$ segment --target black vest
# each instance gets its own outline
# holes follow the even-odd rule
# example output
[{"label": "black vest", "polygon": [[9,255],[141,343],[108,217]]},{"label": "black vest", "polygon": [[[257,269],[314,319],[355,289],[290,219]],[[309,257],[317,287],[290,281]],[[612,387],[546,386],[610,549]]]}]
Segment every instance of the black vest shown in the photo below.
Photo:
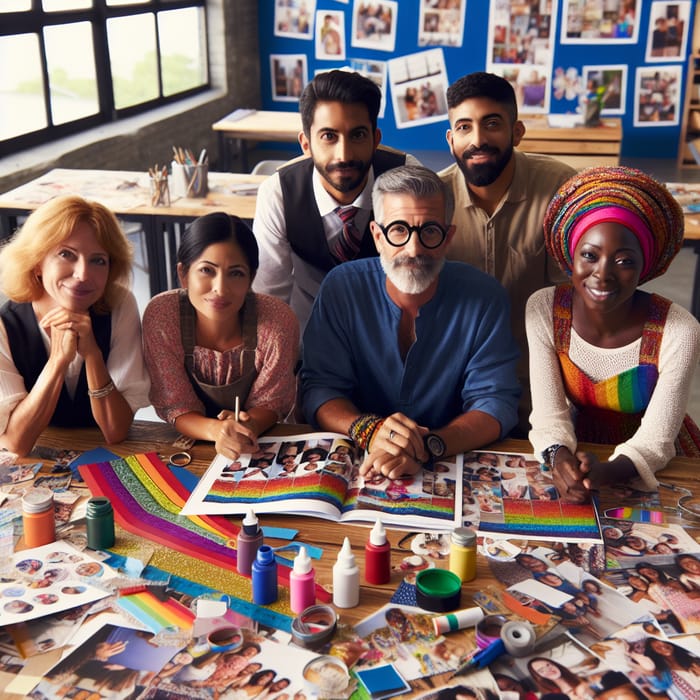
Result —
[{"label": "black vest", "polygon": [[[301,158],[278,170],[284,203],[285,221],[287,238],[294,252],[304,261],[326,272],[330,271],[338,262],[329,251],[322,220],[313,192],[312,177],[314,165],[312,158]],[[388,170],[405,164],[406,154],[391,150],[379,148],[375,152],[372,163],[375,178]],[[358,258],[371,257],[378,255],[368,225],[364,232]]]},{"label": "black vest", "polygon": [[[18,371],[23,376],[26,391],[30,392],[47,363],[48,358],[40,330],[31,303],[16,303],[8,300],[0,310],[0,317],[3,321],[7,332],[12,359]],[[71,399],[64,382],[50,425],[60,427],[94,427],[96,423],[92,414],[84,363],[76,387],[75,398]],[[91,309],[90,313],[93,332],[106,364],[109,353],[111,338],[111,314],[95,314]]]}]

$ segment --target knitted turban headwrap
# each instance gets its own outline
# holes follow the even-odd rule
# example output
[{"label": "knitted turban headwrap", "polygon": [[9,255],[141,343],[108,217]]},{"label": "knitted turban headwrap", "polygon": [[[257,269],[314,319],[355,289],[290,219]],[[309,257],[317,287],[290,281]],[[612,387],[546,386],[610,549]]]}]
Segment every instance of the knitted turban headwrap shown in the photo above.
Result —
[{"label": "knitted turban headwrap", "polygon": [[684,221],[682,209],[665,186],[639,170],[622,166],[591,167],[572,177],[561,186],[549,204],[544,219],[544,234],[547,250],[566,274],[571,274],[573,254],[578,241],[585,231],[597,224],[610,221],[620,223],[638,238],[645,262],[639,283],[644,283],[664,273],[682,245],[684,232]]}]

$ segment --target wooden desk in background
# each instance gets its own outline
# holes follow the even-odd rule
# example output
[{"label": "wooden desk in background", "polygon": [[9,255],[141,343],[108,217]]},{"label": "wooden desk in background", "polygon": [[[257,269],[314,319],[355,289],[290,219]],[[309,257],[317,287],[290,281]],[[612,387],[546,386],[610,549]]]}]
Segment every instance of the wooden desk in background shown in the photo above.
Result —
[{"label": "wooden desk in background", "polygon": [[[299,529],[298,540],[315,544],[323,549],[322,558],[314,562],[317,582],[327,587],[332,581],[332,568],[339,548],[345,536],[349,537],[360,569],[364,571],[364,548],[368,534],[368,525],[340,524],[323,519],[288,515],[264,514],[264,525]],[[125,443],[109,446],[110,451],[123,456],[154,451],[167,457],[177,450],[171,445],[177,435],[168,424],[136,420]],[[354,625],[388,602],[400,580],[400,574],[394,572],[390,583],[382,586],[372,586],[362,583],[359,607],[341,610],[342,622]],[[71,430],[50,428],[43,433],[38,442],[43,446],[84,451],[103,445],[99,431],[88,429]],[[697,489],[700,478],[700,461],[684,458],[675,458],[659,476],[665,480],[686,488]],[[463,585],[462,607],[470,607],[474,594],[497,582],[491,572],[486,559],[479,555],[477,565],[477,579]],[[202,475],[215,455],[212,443],[197,443],[190,451],[194,461],[187,469],[197,475]],[[518,453],[532,453],[528,442],[516,440],[506,440],[492,445],[487,449]],[[408,553],[397,545],[404,533],[389,529],[388,533],[392,548],[392,563],[395,567]],[[669,512],[668,522],[682,522],[697,539],[700,534],[700,521],[694,524],[680,519],[676,513]],[[663,506],[677,506],[678,494],[662,488],[660,494]],[[601,495],[601,508],[619,506],[619,499],[603,491]],[[300,432],[300,426],[278,426],[270,432],[282,436]],[[586,445],[584,449],[590,449],[604,459],[611,453],[611,447]],[[15,700],[19,696],[0,691],[0,700]],[[429,688],[402,696],[419,695]],[[438,560],[437,566],[446,566],[447,562]],[[117,547],[122,532],[119,528],[117,534]],[[151,543],[156,548],[166,549],[161,545]],[[439,683],[440,677],[433,677]]]},{"label": "wooden desk in background", "polygon": [[[594,165],[616,165],[619,161],[622,134],[621,119],[602,119],[602,125],[595,127],[549,127],[547,116],[538,117],[523,116],[522,120],[527,128],[518,150],[535,153],[549,154],[566,162],[578,169]],[[211,126],[219,134],[220,152],[224,170],[231,170],[234,155],[241,160],[241,170],[247,172],[249,168],[247,156],[247,142],[298,142],[298,133],[302,130],[301,118],[298,112],[277,111],[258,111],[238,119],[223,118]],[[445,143],[435,144],[438,149],[446,148]],[[232,141],[235,146],[232,154]]]},{"label": "wooden desk in background", "polygon": [[[53,197],[66,194],[75,194],[91,200],[99,201],[113,211],[121,219],[138,222],[144,230],[151,296],[175,286],[175,256],[182,226],[199,216],[216,211],[223,211],[253,221],[256,199],[255,188],[266,176],[257,176],[212,172],[208,174],[209,192],[205,198],[173,198],[169,207],[155,207],[151,205],[148,176],[146,172],[98,170],[55,169],[19,187],[0,195],[0,237],[5,238],[11,235],[17,225],[17,217],[28,213]],[[247,184],[252,194],[238,194]]]},{"label": "wooden desk in background", "polygon": [[685,214],[685,224],[684,243],[692,247],[696,256],[691,301],[691,311],[696,318],[700,321],[700,213],[696,214]]}]

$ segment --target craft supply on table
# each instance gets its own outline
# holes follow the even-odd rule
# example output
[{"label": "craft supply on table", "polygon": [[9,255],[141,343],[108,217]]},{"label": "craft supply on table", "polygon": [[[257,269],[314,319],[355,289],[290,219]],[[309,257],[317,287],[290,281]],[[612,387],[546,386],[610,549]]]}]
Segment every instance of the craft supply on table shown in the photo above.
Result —
[{"label": "craft supply on table", "polygon": [[187,466],[191,463],[192,459],[190,454],[185,451],[175,453],[168,458],[168,465],[175,467],[183,467]]},{"label": "craft supply on table", "polygon": [[416,600],[419,607],[434,612],[448,612],[459,608],[461,599],[461,581],[456,574],[448,570],[434,568],[420,571],[416,577]]},{"label": "craft supply on table", "polygon": [[341,697],[342,692],[347,689],[350,679],[348,668],[342,660],[334,656],[324,655],[312,660],[304,667],[303,676],[308,686],[308,690],[314,697],[331,699]]},{"label": "craft supply on table", "polygon": [[461,527],[452,531],[450,542],[449,569],[459,577],[462,582],[467,582],[473,580],[476,576],[476,534],[472,529]]},{"label": "craft supply on table", "polygon": [[264,541],[264,536],[259,524],[258,519],[253,510],[249,509],[244,518],[242,524],[242,528],[237,537],[237,569],[240,574],[250,576],[252,569],[252,565],[255,560],[257,552]]},{"label": "craft supply on table", "polygon": [[290,606],[293,613],[300,613],[315,603],[315,572],[311,564],[311,560],[307,553],[306,547],[301,546],[297,555],[294,559],[293,568],[289,575],[290,593]]},{"label": "craft supply on table", "polygon": [[172,194],[174,198],[185,197],[196,198],[205,197],[208,192],[208,157],[206,149],[202,149],[197,159],[191,150],[173,146],[173,159],[171,164]]},{"label": "craft supply on table", "polygon": [[456,611],[447,614],[434,617],[432,621],[436,636],[463,629],[474,626],[483,619],[484,615],[482,608],[476,607]]},{"label": "craft supply on table", "polygon": [[207,636],[207,641],[212,652],[229,652],[237,649],[243,644],[243,635],[240,628],[234,626],[220,628],[213,631]]},{"label": "craft supply on table", "polygon": [[252,565],[252,599],[255,604],[260,605],[266,605],[274,602],[278,599],[277,565],[274,553],[271,547],[263,544],[258,548],[255,560]]},{"label": "craft supply on table", "polygon": [[349,538],[345,537],[342,547],[337,556],[337,560],[333,567],[333,604],[341,608],[351,608],[359,605],[360,585],[360,577],[354,554],[352,552]]},{"label": "craft supply on table", "polygon": [[115,542],[114,512],[110,501],[106,497],[98,496],[89,499],[86,506],[86,518],[87,544],[89,548],[97,550],[107,549],[113,546]]},{"label": "craft supply on table", "polygon": [[521,657],[530,655],[534,652],[536,643],[536,636],[534,627],[529,622],[512,620],[505,623],[501,628],[500,637],[504,644],[506,653],[515,657]]},{"label": "craft supply on table", "polygon": [[381,518],[378,517],[371,531],[365,547],[365,579],[368,584],[380,585],[388,583],[391,578],[391,549]]},{"label": "craft supply on table", "polygon": [[308,607],[292,620],[291,633],[293,641],[301,647],[313,650],[320,647],[331,639],[336,629],[338,616],[333,608],[328,605],[319,604]]},{"label": "craft supply on table", "polygon": [[476,624],[476,641],[477,645],[480,649],[484,649],[499,638],[500,640],[501,631],[507,620],[506,616],[499,614],[492,614],[485,617]]},{"label": "craft supply on table", "polygon": [[42,487],[34,487],[27,490],[22,499],[22,517],[24,533],[24,541],[27,548],[38,547],[56,541],[55,527],[54,494],[50,489]]},{"label": "craft supply on table", "polygon": [[157,163],[154,168],[149,168],[150,200],[151,206],[156,207],[170,207],[170,198],[169,181],[167,167],[160,168]]}]

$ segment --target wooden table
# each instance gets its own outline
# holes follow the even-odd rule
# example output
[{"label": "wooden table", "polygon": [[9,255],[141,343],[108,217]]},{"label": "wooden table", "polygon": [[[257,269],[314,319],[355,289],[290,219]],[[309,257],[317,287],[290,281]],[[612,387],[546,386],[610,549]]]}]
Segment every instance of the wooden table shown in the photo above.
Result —
[{"label": "wooden table", "polygon": [[[327,585],[332,581],[332,567],[344,536],[349,537],[361,572],[364,568],[364,547],[368,534],[367,526],[348,524],[341,525],[327,520],[297,516],[265,514],[264,525],[295,528],[299,530],[299,540],[314,543],[323,549],[323,556],[314,562],[317,582]],[[176,451],[171,444],[177,434],[167,424],[136,421],[124,443],[109,446],[110,451],[123,456],[142,452],[155,451],[166,456]],[[393,573],[391,583],[381,586],[372,586],[362,583],[359,607],[340,611],[343,623],[355,624],[388,602],[399,581],[399,574]],[[50,428],[43,433],[38,442],[42,446],[87,450],[103,444],[98,430],[85,429],[71,430]],[[700,461],[684,458],[675,458],[659,476],[665,480],[695,491],[700,487]],[[469,608],[474,593],[485,589],[488,585],[496,583],[485,558],[478,556],[477,579],[463,585],[462,605]],[[201,474],[208,466],[214,455],[212,443],[197,443],[190,451],[194,462],[187,468],[195,474]],[[529,442],[515,440],[506,440],[489,446],[493,450],[518,453],[531,453]],[[392,544],[392,563],[397,564],[408,553],[397,546],[403,533],[388,529],[389,540]],[[303,426],[279,426],[272,431],[280,436],[304,432]],[[662,488],[660,495],[664,505],[675,506],[678,494]],[[603,459],[610,454],[611,448],[603,446],[584,445],[584,449],[591,449]],[[602,508],[619,505],[611,494],[602,493]],[[700,535],[700,521],[694,524],[684,521],[685,525],[696,538]],[[0,700],[16,699],[18,695],[11,695],[0,690]],[[668,522],[683,522],[676,513],[669,512]],[[445,566],[445,562],[437,562],[437,566]]]},{"label": "wooden table", "polygon": [[548,125],[547,116],[538,117],[523,117],[522,120],[526,128],[526,133],[518,147],[521,151],[551,155],[577,169],[598,165],[617,165],[619,161],[622,137],[621,118],[609,118],[601,120],[601,124],[595,127],[573,126],[553,127]]},{"label": "wooden table", "polygon": [[[315,543],[324,548],[324,556],[314,564],[319,582],[330,585],[332,568],[338,550],[345,536],[349,537],[361,571],[364,570],[364,548],[368,534],[368,526],[348,523],[340,524],[323,519],[289,515],[265,514],[265,524],[299,529],[299,540]],[[166,456],[178,451],[170,445],[177,434],[168,424],[136,420],[125,443],[109,446],[110,451],[123,456],[142,452],[155,451]],[[99,431],[87,429],[72,430],[49,428],[40,437],[39,444],[54,447],[87,450],[103,444]],[[395,578],[391,583],[381,586],[362,585],[360,607],[342,611],[343,619],[355,623],[388,601],[398,582]],[[658,477],[697,492],[700,488],[700,461],[677,456]],[[187,469],[201,476],[216,455],[212,443],[197,442],[189,451],[193,461]],[[463,601],[468,602],[473,594],[493,580],[486,559],[479,557],[477,579],[463,586]],[[510,439],[495,443],[486,449],[515,453],[532,453],[532,448],[527,441]],[[389,530],[395,564],[407,553],[395,546],[404,533]],[[308,426],[291,426],[279,425],[270,434],[283,435],[303,433]],[[612,447],[583,444],[583,449],[588,449],[606,459],[612,452]],[[679,496],[662,488],[660,495],[664,505],[676,505]],[[601,508],[619,506],[604,490],[601,494]],[[684,521],[677,514],[669,513],[669,522],[681,522],[690,528],[694,526],[693,522]],[[700,521],[694,524],[700,528]]]},{"label": "wooden table", "polygon": [[696,256],[691,301],[691,311],[696,318],[700,321],[700,213],[696,214],[690,214],[685,216],[685,222],[684,243],[692,247]]},{"label": "wooden table", "polygon": [[[622,134],[621,119],[603,119],[599,127],[549,127],[546,116],[538,117],[523,117],[526,131],[518,149],[527,152],[550,154],[578,169],[593,165],[616,165],[619,161]],[[257,111],[239,119],[231,119],[229,115],[213,124],[212,129],[218,132],[224,170],[231,169],[234,154],[241,162],[241,170],[248,172],[247,141],[258,142],[262,141],[297,142],[299,133],[302,129],[301,118],[298,112],[276,111]]]},{"label": "wooden table", "polygon": [[[147,172],[68,169],[54,169],[41,176],[0,196],[0,237],[7,238],[17,226],[17,217],[28,213],[53,197],[65,194],[77,194],[87,199],[99,201],[110,209],[121,219],[138,222],[144,229],[151,296],[175,286],[175,257],[182,226],[197,217],[215,211],[224,211],[250,221],[254,218],[256,200],[255,189],[266,177],[214,172],[208,173],[209,193],[205,198],[172,198],[170,206],[152,206]],[[240,194],[247,185],[252,194]]]},{"label": "wooden table", "polygon": [[298,111],[265,111],[259,110],[237,119],[234,113],[226,116],[212,125],[212,129],[218,133],[219,143],[219,152],[224,170],[231,170],[234,159],[238,158],[240,162],[240,168],[242,172],[248,172],[249,168],[248,157],[248,141],[259,142],[289,142],[294,143],[298,141],[298,136],[302,129],[301,117]]}]

